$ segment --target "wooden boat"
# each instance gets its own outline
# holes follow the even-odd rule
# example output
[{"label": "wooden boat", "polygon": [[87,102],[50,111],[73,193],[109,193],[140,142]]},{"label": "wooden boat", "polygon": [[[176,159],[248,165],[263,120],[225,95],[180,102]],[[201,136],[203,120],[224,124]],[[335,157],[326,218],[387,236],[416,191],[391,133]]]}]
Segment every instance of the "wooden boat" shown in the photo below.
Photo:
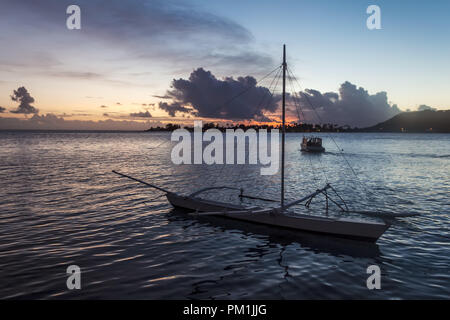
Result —
[{"label": "wooden boat", "polygon": [[[166,194],[168,200],[174,207],[186,209],[195,212],[192,214],[197,216],[210,215],[221,216],[226,218],[267,225],[274,227],[298,230],[321,234],[325,234],[345,238],[374,242],[390,227],[386,223],[368,222],[360,221],[342,218],[336,218],[322,217],[302,214],[298,214],[277,208],[244,207],[195,197],[183,196],[173,193]],[[311,195],[304,198],[308,199]]]},{"label": "wooden boat", "polygon": [[[282,116],[281,171],[281,198],[276,207],[245,206],[204,199],[199,196],[202,192],[213,190],[227,189],[240,190],[240,197],[270,201],[275,200],[244,195],[242,189],[234,187],[222,186],[204,188],[188,195],[181,195],[113,170],[113,172],[122,176],[136,181],[157,189],[165,193],[168,200],[172,206],[190,211],[192,215],[202,216],[207,215],[218,216],[231,219],[266,225],[273,227],[297,230],[320,234],[325,234],[338,237],[362,240],[374,242],[390,227],[386,222],[378,222],[354,220],[346,218],[325,217],[302,214],[298,214],[289,210],[294,206],[306,201],[306,206],[315,197],[320,194],[325,195],[328,209],[328,199],[339,205],[329,197],[327,190],[331,189],[337,193],[329,184],[302,198],[286,204],[284,196],[285,139],[285,85],[287,64],[286,59],[286,50],[284,45],[283,50],[283,61],[282,65],[283,71]],[[343,212],[349,210],[341,207]]]}]

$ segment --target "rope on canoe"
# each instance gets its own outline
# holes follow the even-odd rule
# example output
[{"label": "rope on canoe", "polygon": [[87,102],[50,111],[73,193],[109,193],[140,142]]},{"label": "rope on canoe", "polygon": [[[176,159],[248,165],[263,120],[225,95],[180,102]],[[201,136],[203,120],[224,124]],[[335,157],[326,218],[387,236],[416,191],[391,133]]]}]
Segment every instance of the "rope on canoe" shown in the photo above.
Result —
[{"label": "rope on canoe", "polygon": [[[366,196],[372,196],[372,194],[362,182],[354,169],[345,155],[343,151],[332,136],[328,134],[326,136],[332,140],[338,150],[339,156],[340,154],[350,169],[352,173],[355,177],[357,182],[362,188]],[[300,93],[305,99],[311,107],[320,123],[324,123],[322,119],[316,109],[314,105],[309,98],[308,95],[301,92],[301,86],[298,80],[289,68],[287,69],[288,73],[290,79],[291,77],[297,84],[300,90]],[[295,93],[293,98],[297,97],[299,106],[300,106],[300,99],[298,97],[296,93]],[[301,106],[300,108],[302,111]]]}]

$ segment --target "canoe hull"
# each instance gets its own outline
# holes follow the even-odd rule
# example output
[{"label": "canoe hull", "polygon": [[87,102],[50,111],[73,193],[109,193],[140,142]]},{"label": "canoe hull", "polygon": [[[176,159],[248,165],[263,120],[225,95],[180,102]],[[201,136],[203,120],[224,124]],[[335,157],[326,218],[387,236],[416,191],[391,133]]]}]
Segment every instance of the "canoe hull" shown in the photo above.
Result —
[{"label": "canoe hull", "polygon": [[381,223],[351,220],[349,219],[321,217],[301,214],[302,215],[292,215],[273,212],[243,212],[233,213],[233,211],[245,210],[245,207],[197,198],[192,198],[178,195],[170,192],[167,196],[168,201],[175,207],[185,209],[190,211],[207,212],[223,212],[217,214],[217,216],[254,223],[262,224],[275,227],[291,229],[314,233],[331,235],[338,237],[374,242],[390,227],[385,223]]}]

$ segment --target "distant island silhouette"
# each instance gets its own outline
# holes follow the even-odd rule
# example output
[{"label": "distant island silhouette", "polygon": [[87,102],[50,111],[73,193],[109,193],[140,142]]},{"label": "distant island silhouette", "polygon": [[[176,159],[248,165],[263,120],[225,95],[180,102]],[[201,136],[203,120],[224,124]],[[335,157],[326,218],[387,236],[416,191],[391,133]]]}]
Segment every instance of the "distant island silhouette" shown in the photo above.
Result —
[{"label": "distant island silhouette", "polygon": [[[401,113],[395,116],[390,119],[370,127],[364,128],[351,127],[347,125],[341,126],[334,124],[319,124],[297,123],[286,125],[286,132],[377,132],[399,132],[422,133],[450,133],[450,110],[425,110],[423,111],[414,111]],[[281,125],[248,125],[244,124],[228,125],[223,126],[216,123],[211,122],[203,124],[203,130],[214,128],[224,132],[227,129],[241,129],[246,130],[251,128],[256,129],[280,129]],[[181,125],[169,123],[164,127],[153,127],[146,130],[147,132],[158,131],[172,131],[181,128]],[[193,126],[183,127],[192,132]]]},{"label": "distant island silhouette", "polygon": [[361,129],[361,131],[368,132],[399,132],[422,133],[430,132],[437,133],[450,133],[450,110],[423,110],[425,111],[404,112],[397,115],[388,120],[371,127]]}]

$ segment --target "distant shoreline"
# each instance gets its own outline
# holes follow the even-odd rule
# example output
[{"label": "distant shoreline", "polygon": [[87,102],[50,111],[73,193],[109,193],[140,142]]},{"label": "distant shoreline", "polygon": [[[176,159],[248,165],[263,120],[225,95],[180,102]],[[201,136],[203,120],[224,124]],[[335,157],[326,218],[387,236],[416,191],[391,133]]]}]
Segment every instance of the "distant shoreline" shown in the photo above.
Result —
[{"label": "distant shoreline", "polygon": [[[317,125],[319,124],[297,123],[286,126],[286,133],[301,133],[313,135],[323,133],[423,133],[427,134],[434,133],[450,134],[450,110],[440,110],[436,111],[428,110],[423,111],[407,112],[400,113],[390,119],[373,126],[364,128],[351,127],[347,125],[341,126],[332,123]],[[76,133],[80,132],[89,133],[136,133],[159,132],[171,132],[182,127],[180,125],[169,123],[164,127],[155,127],[144,130],[87,130],[65,129],[0,129],[0,132],[28,132],[51,133]],[[247,125],[241,124],[226,126],[221,126],[215,123],[211,122],[203,125],[203,131],[213,128],[224,132],[228,129],[240,129],[244,130],[253,129],[265,129],[269,130],[273,129],[277,129],[281,130],[280,125]],[[189,131],[193,131],[193,126],[183,127]]]},{"label": "distant shoreline", "polygon": [[72,129],[74,130],[66,129],[0,129],[0,133],[13,132],[28,132],[49,133],[146,133],[146,131],[140,130],[78,130]]},{"label": "distant shoreline", "polygon": [[[59,129],[52,130],[48,129],[44,130],[40,129],[0,129],[0,133],[17,133],[21,132],[26,133],[33,133],[31,132],[40,133],[140,133],[144,134],[151,133],[170,133],[173,131],[161,130],[154,130],[150,131],[146,130],[137,130],[133,131],[129,130],[123,131],[125,130],[57,130]],[[409,132],[387,131],[368,131],[356,130],[354,131],[331,131],[309,132],[286,132],[286,134],[300,133],[312,135],[316,134],[335,133],[339,134],[358,133],[363,134],[367,133],[396,134],[450,134],[450,132]]]}]

